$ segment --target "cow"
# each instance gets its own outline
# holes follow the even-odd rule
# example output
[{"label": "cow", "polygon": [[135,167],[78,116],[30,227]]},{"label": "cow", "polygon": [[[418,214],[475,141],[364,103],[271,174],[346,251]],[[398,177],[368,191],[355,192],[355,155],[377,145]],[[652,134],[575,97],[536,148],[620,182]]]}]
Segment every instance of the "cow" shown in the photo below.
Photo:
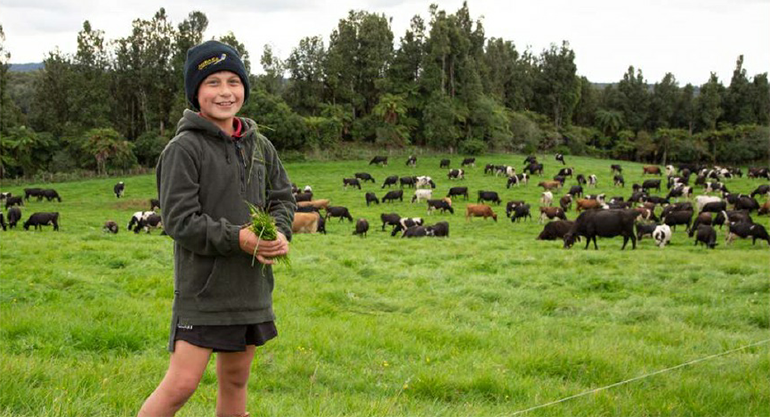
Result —
[{"label": "cow", "polygon": [[543,230],[536,239],[538,240],[550,240],[563,239],[564,235],[571,229],[574,223],[573,221],[559,220],[558,221],[550,222],[545,225]]},{"label": "cow", "polygon": [[427,226],[426,229],[427,236],[440,237],[449,237],[449,222],[443,221],[430,226]]},{"label": "cow", "polygon": [[295,212],[292,224],[292,233],[314,233],[318,232],[319,225],[319,221],[321,218],[320,214],[316,212],[309,213]]},{"label": "cow", "polygon": [[387,166],[388,157],[384,156],[375,156],[369,163],[369,165],[378,164],[382,166]]},{"label": "cow", "polygon": [[568,193],[570,196],[575,197],[579,197],[583,195],[583,187],[580,185],[572,185]]},{"label": "cow", "polygon": [[104,225],[103,227],[103,231],[104,233],[108,233],[117,234],[119,230],[119,226],[116,222],[112,220],[108,220]]},{"label": "cow", "polygon": [[416,201],[428,200],[432,198],[432,190],[430,189],[417,189],[419,190],[415,190],[414,194],[411,200],[411,203],[414,203]]},{"label": "cow", "polygon": [[[152,229],[158,228],[162,228],[162,221],[161,216],[153,212],[150,213],[153,213],[149,215],[140,219],[139,223],[134,227],[134,233],[138,234],[140,230],[145,230],[149,234]],[[162,235],[166,235],[163,231]]]},{"label": "cow", "polygon": [[746,210],[750,212],[754,211],[759,209],[759,203],[753,198],[749,196],[744,195],[740,195],[736,202],[734,204],[734,210]]},{"label": "cow", "polygon": [[346,190],[348,186],[356,187],[360,190],[361,189],[361,185],[358,179],[356,178],[343,178],[343,186]]},{"label": "cow", "polygon": [[382,225],[382,231],[384,231],[386,225],[396,226],[399,222],[400,222],[401,218],[397,213],[382,213],[380,217],[383,224]]},{"label": "cow", "polygon": [[513,185],[517,186],[522,183],[526,185],[528,184],[529,178],[529,174],[525,173],[520,173],[509,177],[507,181],[507,186],[505,187],[510,188],[512,184]]},{"label": "cow", "polygon": [[493,164],[486,164],[484,170],[484,174],[494,173],[495,169],[495,165]]},{"label": "cow", "polygon": [[316,209],[327,209],[330,203],[330,199],[317,199],[319,200],[315,200],[299,202],[297,204],[298,207],[312,207]]},{"label": "cow", "polygon": [[700,225],[697,230],[697,232],[694,247],[701,243],[710,249],[714,249],[717,245],[717,235],[715,230],[712,226],[708,225]]},{"label": "cow", "polygon": [[150,211],[154,211],[157,207],[157,209],[161,209],[160,203],[159,199],[156,199],[154,198],[149,200],[150,204]]},{"label": "cow", "polygon": [[511,218],[511,222],[517,222],[521,219],[529,218],[530,220],[532,217],[530,211],[530,204],[522,204],[513,208],[513,212]]},{"label": "cow", "polygon": [[450,164],[450,160],[448,159],[442,159],[440,162],[440,168],[449,168]]},{"label": "cow", "polygon": [[130,231],[134,230],[134,227],[139,227],[140,222],[148,217],[153,214],[157,214],[152,211],[138,211],[133,214],[127,226],[127,230]]},{"label": "cow", "polygon": [[770,180],[770,168],[759,168],[753,167],[755,168],[749,168],[748,171],[748,175],[747,173],[748,178],[765,178],[769,180]]},{"label": "cow", "polygon": [[526,166],[522,171],[527,172],[531,175],[536,175],[534,174],[542,175],[543,173],[543,164],[539,163],[530,163],[530,164]]},{"label": "cow", "polygon": [[615,187],[624,187],[625,185],[624,177],[622,175],[618,174],[615,174],[613,178]]},{"label": "cow", "polygon": [[667,199],[682,197],[686,198],[690,198],[692,191],[692,187],[681,185],[679,187],[671,189],[667,195]]},{"label": "cow", "polygon": [[749,195],[753,198],[757,195],[761,195],[759,196],[765,195],[766,197],[770,197],[770,185],[768,184],[764,184],[759,186]]},{"label": "cow", "polygon": [[2,200],[6,199],[13,196],[11,192],[0,192],[0,200]]},{"label": "cow", "polygon": [[350,222],[353,222],[353,218],[348,209],[348,208],[341,206],[331,206],[326,209],[326,213],[325,218],[327,220],[331,217],[338,217],[340,222],[347,218]]},{"label": "cow", "polygon": [[394,190],[386,193],[386,195],[382,198],[382,202],[384,203],[393,201],[397,199],[402,202],[403,202],[403,190]]},{"label": "cow", "polygon": [[695,219],[690,229],[689,236],[692,238],[694,234],[698,227],[702,225],[706,225],[711,226],[712,224],[712,213],[707,213],[701,212],[703,213],[698,214]]},{"label": "cow", "polygon": [[658,175],[658,176],[662,175],[660,167],[656,166],[643,166],[643,172],[642,174],[643,176],[648,174],[653,175]]},{"label": "cow", "polygon": [[5,231],[7,230],[7,226],[2,212],[0,210],[0,226],[1,226],[3,231]]},{"label": "cow", "polygon": [[366,237],[366,233],[368,232],[369,228],[369,224],[367,220],[363,218],[360,218],[356,223],[355,230],[352,235],[358,235],[363,238],[364,237]]},{"label": "cow", "polygon": [[768,200],[760,207],[758,211],[758,215],[770,214],[770,200]]},{"label": "cow", "polygon": [[659,192],[661,190],[660,186],[661,182],[661,180],[645,180],[642,185],[642,189],[645,191],[652,190],[650,189],[655,189]]},{"label": "cow", "polygon": [[362,182],[371,181],[372,183],[376,183],[375,179],[368,173],[364,172],[358,172],[360,173],[355,173],[354,176],[355,178],[361,180]]},{"label": "cow", "polygon": [[414,178],[416,179],[415,186],[418,188],[425,188],[429,187],[433,189],[437,188],[435,183],[430,176],[418,176]]},{"label": "cow", "polygon": [[468,198],[468,187],[453,187],[449,189],[447,196],[449,198],[457,196],[464,196],[465,200],[469,199]]},{"label": "cow", "polygon": [[368,207],[371,203],[375,203],[379,205],[380,201],[379,200],[373,192],[366,192],[365,197],[366,204]]},{"label": "cow", "polygon": [[432,214],[433,210],[441,210],[443,214],[447,211],[454,215],[454,211],[452,207],[450,202],[445,199],[427,199],[428,210],[428,214]]},{"label": "cow", "polygon": [[624,239],[622,250],[626,247],[628,240],[632,240],[632,249],[636,248],[636,237],[634,234],[634,221],[638,214],[631,210],[591,210],[580,214],[569,231],[563,236],[564,248],[569,248],[573,246],[579,235],[587,238],[585,249],[588,249],[590,242],[593,241],[595,249],[598,250],[597,241],[597,237],[612,237],[621,235]]},{"label": "cow", "polygon": [[29,201],[30,196],[31,197],[37,197],[39,201],[41,198],[42,200],[41,194],[43,190],[40,188],[25,188],[24,191],[25,193],[24,200]]},{"label": "cow", "polygon": [[309,185],[305,185],[303,188],[303,193],[312,193],[313,191],[311,186]]},{"label": "cow", "polygon": [[401,218],[398,222],[393,229],[391,233],[391,237],[395,236],[400,232],[405,231],[410,228],[416,226],[421,226],[424,224],[424,220],[421,218]]},{"label": "cow", "polygon": [[42,200],[44,197],[49,202],[55,199],[59,202],[63,201],[62,200],[60,196],[55,189],[45,189],[43,190],[42,190],[40,195],[38,195],[38,201]]},{"label": "cow", "polygon": [[404,232],[401,237],[404,238],[412,238],[427,237],[427,229],[423,226],[419,226],[414,226],[407,228]]},{"label": "cow", "polygon": [[382,189],[384,189],[387,185],[389,189],[391,185],[395,185],[397,184],[399,179],[398,176],[394,175],[392,176],[388,176],[385,180],[381,188]]},{"label": "cow", "polygon": [[502,201],[498,195],[498,193],[494,191],[487,191],[479,190],[478,195],[477,203],[485,202],[486,201],[490,201],[495,203],[499,205]]},{"label": "cow", "polygon": [[497,216],[494,212],[491,207],[485,204],[468,204],[466,207],[466,213],[465,217],[467,222],[473,217],[483,217],[485,221],[487,217],[491,217],[497,223]]},{"label": "cow", "polygon": [[577,174],[576,179],[579,185],[583,185],[587,183],[585,176],[582,174]]},{"label": "cow", "polygon": [[543,181],[539,183],[538,182],[538,186],[543,188],[546,192],[547,191],[559,188],[562,186],[562,182],[556,180],[554,181]]},{"label": "cow", "polygon": [[562,210],[567,211],[571,208],[573,201],[573,199],[572,195],[568,194],[560,198],[560,202],[559,203]]},{"label": "cow", "polygon": [[623,174],[622,173],[622,169],[621,165],[617,164],[612,164],[611,167],[611,173]]},{"label": "cow", "polygon": [[[631,209],[638,212],[640,217],[644,220],[649,220],[658,221],[654,213],[655,210],[644,207],[636,207]],[[630,208],[629,206],[616,204],[608,207],[612,208],[622,208],[626,209]]]},{"label": "cow", "polygon": [[713,196],[704,196],[700,195],[702,196],[697,196],[695,197],[696,209],[698,212],[701,212],[704,205],[711,202],[717,202],[721,201],[721,198]]},{"label": "cow", "polygon": [[543,223],[547,219],[552,220],[550,219],[558,218],[562,220],[568,220],[563,209],[559,207],[540,207],[540,213],[539,223]]},{"label": "cow", "polygon": [[558,173],[558,176],[567,177],[572,177],[574,172],[574,168],[561,168]]},{"label": "cow", "polygon": [[413,167],[415,167],[417,158],[414,156],[409,156],[409,157],[406,162],[406,166]]},{"label": "cow", "polygon": [[668,225],[658,225],[652,233],[652,237],[655,241],[658,247],[661,248],[665,247],[670,241],[672,236],[672,231]]},{"label": "cow", "polygon": [[294,195],[296,203],[297,202],[301,202],[310,201],[313,199],[313,193],[311,192],[301,192]]},{"label": "cow", "polygon": [[400,187],[402,188],[405,186],[412,188],[414,188],[417,180],[416,177],[410,176],[407,176],[399,178]]},{"label": "cow", "polygon": [[661,216],[662,222],[667,225],[672,227],[675,230],[676,225],[686,225],[686,231],[689,232],[690,226],[692,222],[693,212],[692,210],[685,210],[683,211],[677,211],[670,213],[665,216]]},{"label": "cow", "polygon": [[544,206],[551,206],[553,202],[553,193],[549,191],[546,191],[541,194],[540,204]]},{"label": "cow", "polygon": [[670,204],[670,202],[668,198],[666,198],[658,196],[648,196],[644,198],[644,202],[648,202],[657,205],[665,205]]},{"label": "cow", "polygon": [[672,212],[679,211],[684,211],[688,210],[692,211],[693,209],[692,203],[688,202],[682,202],[680,203],[670,204],[664,207],[661,215],[662,217]]},{"label": "cow", "polygon": [[25,230],[29,230],[29,226],[33,226],[35,230],[42,230],[42,226],[49,225],[53,225],[53,230],[58,232],[59,228],[58,222],[59,216],[59,212],[37,212],[33,213],[23,225]]},{"label": "cow", "polygon": [[651,222],[640,222],[635,223],[636,232],[637,240],[642,241],[643,237],[649,235],[650,237],[658,226],[658,224]]},{"label": "cow", "polygon": [[559,153],[558,152],[555,156],[555,160],[558,161],[559,161],[564,165],[566,165],[563,154]]},{"label": "cow", "polygon": [[319,213],[318,225],[317,232],[326,235],[327,233],[325,226],[326,225],[326,221],[323,216],[322,218]]},{"label": "cow", "polygon": [[576,199],[576,212],[581,212],[581,211],[601,209],[603,208],[604,204],[600,201],[596,199],[584,198],[586,199]]},{"label": "cow", "polygon": [[665,167],[667,176],[671,176],[676,174],[676,170],[673,165],[666,165]]},{"label": "cow", "polygon": [[448,173],[448,179],[465,179],[464,174],[464,170],[462,169],[450,169]]},{"label": "cow", "polygon": [[745,239],[751,237],[753,246],[755,244],[757,239],[766,240],[770,246],[770,236],[763,225],[749,222],[729,222],[726,239],[726,245],[728,245],[737,238]]},{"label": "cow", "polygon": [[705,212],[710,213],[718,213],[727,210],[727,202],[723,201],[717,201],[715,202],[710,202],[705,204],[701,207],[700,214]]},{"label": "cow", "polygon": [[712,222],[713,226],[719,225],[721,230],[723,225],[730,222],[734,223],[741,222],[745,222],[754,223],[749,213],[745,211],[727,210],[721,212],[717,214]]},{"label": "cow", "polygon": [[523,162],[525,164],[537,163],[537,157],[533,155],[528,155]]},{"label": "cow", "polygon": [[124,182],[121,181],[114,185],[113,189],[114,193],[116,196],[116,198],[119,198],[123,196],[124,192],[125,186]]},{"label": "cow", "polygon": [[309,213],[320,213],[320,209],[316,207],[310,206],[297,206],[297,208],[294,212]]},{"label": "cow", "polygon": [[11,196],[6,199],[6,203],[5,206],[6,210],[16,205],[21,206],[25,205],[21,196]]},{"label": "cow", "polygon": [[11,207],[8,211],[7,215],[8,219],[8,224],[9,228],[15,228],[18,222],[20,221],[22,213],[19,207]]},{"label": "cow", "polygon": [[728,192],[729,192],[727,188],[724,184],[717,182],[706,182],[704,192],[709,193],[722,191],[723,193]]},{"label": "cow", "polygon": [[511,214],[517,206],[525,204],[525,202],[521,200],[516,200],[512,201],[508,201],[506,204],[506,217],[511,217]]},{"label": "cow", "polygon": [[475,157],[470,157],[472,158],[464,158],[461,164],[461,167],[471,166],[475,167],[475,163],[476,159]]}]

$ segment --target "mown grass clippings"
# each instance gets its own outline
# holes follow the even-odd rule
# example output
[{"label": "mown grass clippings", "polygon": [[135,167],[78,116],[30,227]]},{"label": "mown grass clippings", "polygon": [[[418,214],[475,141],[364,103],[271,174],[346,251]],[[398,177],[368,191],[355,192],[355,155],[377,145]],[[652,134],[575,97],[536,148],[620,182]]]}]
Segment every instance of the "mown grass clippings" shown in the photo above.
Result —
[{"label": "mown grass clippings", "polygon": [[[247,202],[250,211],[251,223],[249,226],[249,230],[257,236],[258,242],[261,240],[270,241],[276,240],[278,231],[275,223],[275,219],[266,211]],[[282,264],[287,266],[291,265],[288,255],[280,255],[270,259],[275,260],[278,264]],[[252,266],[257,256],[257,248],[259,243],[257,243],[253,255]]]}]

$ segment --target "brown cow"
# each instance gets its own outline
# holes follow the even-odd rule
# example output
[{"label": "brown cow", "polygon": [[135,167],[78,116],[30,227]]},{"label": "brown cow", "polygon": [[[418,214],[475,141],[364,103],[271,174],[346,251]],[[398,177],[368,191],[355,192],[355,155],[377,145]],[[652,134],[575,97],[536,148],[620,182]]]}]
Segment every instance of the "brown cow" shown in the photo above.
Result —
[{"label": "brown cow", "polygon": [[660,167],[656,166],[643,166],[643,177],[645,174],[658,175],[662,175]]},{"label": "brown cow", "polygon": [[645,220],[650,220],[654,215],[654,210],[646,207],[637,207],[632,209],[640,213],[640,217]]},{"label": "brown cow", "polygon": [[292,233],[315,233],[318,231],[318,227],[320,216],[320,214],[316,212],[306,213],[300,212],[296,212],[293,219],[292,228]]},{"label": "brown cow", "polygon": [[759,208],[758,215],[769,214],[770,214],[770,200],[769,200],[766,202]]},{"label": "brown cow", "polygon": [[602,203],[594,199],[578,199],[576,202],[576,211],[579,212],[583,210],[598,209],[603,207]]},{"label": "brown cow", "polygon": [[487,217],[492,217],[495,222],[497,221],[497,215],[493,211],[491,207],[485,204],[468,204],[466,207],[466,220],[470,220],[471,217],[482,217],[486,220]]},{"label": "brown cow", "polygon": [[297,206],[300,207],[304,207],[311,206],[316,208],[319,209],[324,208],[322,209],[327,209],[330,203],[330,199],[317,199],[319,200],[303,201],[297,202]]},{"label": "brown cow", "polygon": [[540,207],[540,211],[541,215],[540,216],[539,223],[543,223],[546,218],[551,219],[558,218],[563,220],[567,220],[566,216],[563,209],[559,207]]},{"label": "brown cow", "polygon": [[569,194],[568,194],[560,198],[560,204],[561,208],[565,211],[567,211],[571,208],[573,201],[573,197]]},{"label": "brown cow", "polygon": [[537,184],[541,187],[546,191],[554,189],[559,188],[563,185],[560,181],[543,181]]}]

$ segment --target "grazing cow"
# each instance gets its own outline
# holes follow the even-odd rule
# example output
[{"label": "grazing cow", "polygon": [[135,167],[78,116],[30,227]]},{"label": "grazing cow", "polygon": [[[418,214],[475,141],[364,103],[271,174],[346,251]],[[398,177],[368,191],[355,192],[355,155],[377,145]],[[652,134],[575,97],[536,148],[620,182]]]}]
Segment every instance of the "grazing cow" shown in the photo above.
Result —
[{"label": "grazing cow", "polygon": [[368,232],[369,228],[369,224],[367,220],[362,218],[356,222],[355,230],[352,235],[358,235],[363,238],[364,237],[366,237],[366,233]]},{"label": "grazing cow", "polygon": [[579,197],[583,195],[583,187],[579,185],[572,185],[568,193],[570,196],[575,197]]},{"label": "grazing cow", "polygon": [[658,175],[658,176],[662,175],[660,167],[656,166],[643,166],[643,172],[642,174],[643,176],[647,174],[654,175]]},{"label": "grazing cow", "polygon": [[5,206],[6,210],[15,205],[21,206],[25,205],[21,196],[11,196],[6,199],[6,203]]},{"label": "grazing cow", "polygon": [[375,179],[368,173],[364,172],[354,173],[354,177],[364,182],[369,181],[373,182],[371,183],[376,183]]},{"label": "grazing cow", "polygon": [[369,163],[369,165],[375,164],[379,164],[383,166],[387,166],[388,157],[384,156],[375,156]]},{"label": "grazing cow", "polygon": [[582,174],[577,174],[576,179],[579,185],[583,185],[587,183],[585,176]]},{"label": "grazing cow", "polygon": [[312,193],[313,191],[311,186],[309,185],[305,185],[303,188],[303,192],[306,193]]},{"label": "grazing cow", "polygon": [[704,205],[711,202],[717,202],[721,201],[721,198],[713,196],[704,196],[700,195],[702,196],[697,196],[695,197],[696,207],[697,212],[701,212]]},{"label": "grazing cow", "polygon": [[0,200],[2,200],[6,199],[13,196],[11,192],[0,192]]},{"label": "grazing cow", "polygon": [[475,157],[470,157],[472,158],[464,158],[461,164],[461,167],[471,166],[475,167],[475,163],[476,159]]},{"label": "grazing cow", "polygon": [[356,178],[344,178],[343,181],[343,186],[346,190],[348,186],[357,187],[360,191],[361,187],[359,180]]},{"label": "grazing cow", "polygon": [[40,195],[38,195],[38,201],[42,200],[44,196],[48,202],[52,201],[54,199],[55,199],[59,202],[63,201],[55,189],[45,189],[43,190],[42,190]]},{"label": "grazing cow", "polygon": [[447,211],[454,215],[454,211],[452,207],[450,202],[445,199],[427,199],[428,209],[428,214],[432,214],[433,210],[441,210],[443,214]]},{"label": "grazing cow", "polygon": [[449,237],[449,222],[443,221],[430,226],[427,226],[426,229],[427,236],[440,237]]},{"label": "grazing cow", "polygon": [[53,230],[58,232],[59,228],[58,222],[59,216],[59,212],[36,212],[38,213],[33,213],[23,225],[25,230],[29,230],[29,226],[33,226],[35,230],[42,230],[42,226],[49,225],[53,225]]},{"label": "grazing cow", "polygon": [[493,173],[494,173],[495,169],[495,165],[493,164],[486,164],[484,170],[484,174]]},{"label": "grazing cow", "polygon": [[[631,209],[638,212],[640,217],[644,220],[650,220],[657,221],[657,219],[653,211],[655,210],[644,207],[637,207]],[[611,206],[610,208],[630,208],[630,206],[613,205],[615,207]]]},{"label": "grazing cow", "polygon": [[2,212],[0,212],[0,226],[1,226],[3,231],[5,231],[7,230],[7,226]]},{"label": "grazing cow", "polygon": [[119,230],[119,226],[116,222],[112,220],[108,220],[104,225],[103,227],[103,231],[104,233],[108,233],[117,234]]},{"label": "grazing cow", "polygon": [[611,173],[623,174],[622,173],[622,167],[618,164],[612,164],[611,167]]},{"label": "grazing cow", "polygon": [[749,168],[747,176],[749,177],[747,178],[765,178],[769,180],[770,180],[770,169],[768,168]]},{"label": "grazing cow", "polygon": [[736,223],[741,222],[745,222],[754,223],[749,213],[745,211],[728,210],[720,212],[716,215],[712,223],[715,226],[719,225],[721,230],[723,225],[729,222]]},{"label": "grazing cow", "polygon": [[450,164],[450,160],[448,159],[442,159],[440,162],[440,168],[449,168]]},{"label": "grazing cow", "polygon": [[692,191],[692,187],[681,185],[677,187],[670,190],[668,196],[667,194],[667,199],[682,197],[687,198],[691,197]]},{"label": "grazing cow", "polygon": [[566,165],[563,154],[559,153],[558,152],[555,156],[555,160],[558,161],[559,161],[564,165]]},{"label": "grazing cow", "polygon": [[29,201],[30,196],[31,197],[38,197],[38,200],[42,199],[41,194],[43,190],[40,188],[25,188],[24,191],[25,193],[24,200]]},{"label": "grazing cow", "polygon": [[530,204],[522,204],[514,207],[512,216],[511,217],[511,222],[517,222],[521,219],[529,218],[531,221]]},{"label": "grazing cow", "polygon": [[391,237],[395,236],[400,232],[405,231],[412,227],[417,226],[421,226],[424,224],[424,220],[421,218],[401,218],[398,222],[393,229],[391,233]]},{"label": "grazing cow", "polygon": [[509,177],[507,181],[507,188],[510,188],[511,184],[517,186],[522,183],[526,185],[528,184],[529,176],[527,173],[520,173]]},{"label": "grazing cow", "polygon": [[689,233],[689,237],[693,237],[694,234],[700,225],[712,225],[712,217],[711,213],[705,213],[701,212],[703,213],[698,214],[690,229]]},{"label": "grazing cow", "polygon": [[642,189],[645,191],[649,191],[651,189],[655,189],[659,192],[661,190],[660,186],[661,182],[661,180],[645,180],[642,185]]},{"label": "grazing cow", "polygon": [[513,201],[508,201],[506,205],[506,217],[511,217],[511,213],[514,211],[515,207],[525,204],[525,202],[521,200],[515,200]]},{"label": "grazing cow", "polygon": [[485,221],[487,217],[491,217],[497,223],[497,216],[494,212],[490,206],[483,204],[468,204],[466,207],[466,216],[465,214],[466,221],[469,221],[471,217],[483,217]]},{"label": "grazing cow", "polygon": [[373,192],[366,192],[365,197],[366,205],[369,206],[371,202],[378,204],[379,206],[379,200]]},{"label": "grazing cow", "polygon": [[320,213],[320,209],[312,206],[297,206],[296,212],[307,213],[311,213],[315,212],[316,213]]},{"label": "grazing cow", "polygon": [[572,227],[574,223],[573,221],[559,220],[558,221],[550,222],[546,224],[542,232],[538,236],[537,240],[550,240],[563,239],[564,235],[569,232]]},{"label": "grazing cow", "polygon": [[615,174],[613,178],[614,182],[614,186],[618,187],[616,186],[624,187],[625,185],[624,177],[622,175],[618,174]]},{"label": "grazing cow", "polygon": [[139,224],[140,224],[142,220],[148,218],[150,215],[157,214],[152,211],[138,211],[133,214],[127,226],[127,230],[130,231],[134,230],[134,227],[139,228]]},{"label": "grazing cow", "polygon": [[757,195],[766,195],[766,197],[770,197],[770,185],[766,184],[764,184],[759,186],[749,195],[753,198]]},{"label": "grazing cow", "polygon": [[541,194],[540,204],[544,206],[551,206],[553,202],[553,193],[549,191],[546,191]]},{"label": "grazing cow", "polygon": [[746,210],[750,212],[754,211],[759,209],[759,203],[753,198],[749,196],[744,195],[740,195],[736,202],[734,204],[734,210]]},{"label": "grazing cow", "polygon": [[540,207],[540,213],[539,223],[543,223],[547,219],[551,220],[555,218],[558,218],[562,220],[568,220],[563,209],[559,207]]},{"label": "grazing cow", "polygon": [[326,209],[329,207],[330,201],[329,199],[317,199],[319,200],[315,200],[299,202],[297,204],[298,207],[312,207],[318,209],[322,209],[320,208]]},{"label": "grazing cow", "polygon": [[464,196],[465,200],[469,199],[468,198],[468,187],[451,187],[448,192],[447,197],[449,198],[457,196]]},{"label": "grazing cow", "polygon": [[399,178],[400,187],[402,188],[405,186],[412,188],[414,188],[417,180],[416,177],[408,176],[404,177]]},{"label": "grazing cow", "polygon": [[657,205],[663,205],[670,204],[670,201],[666,198],[658,196],[648,196],[644,198],[644,201],[647,202]]},{"label": "grazing cow", "polygon": [[464,170],[462,169],[451,169],[448,173],[448,179],[465,179],[464,176]]},{"label": "grazing cow", "polygon": [[340,222],[344,219],[348,219],[351,222],[353,222],[353,217],[349,212],[348,208],[341,206],[331,206],[326,209],[326,214],[325,219],[327,220],[331,217],[338,217]]},{"label": "grazing cow", "polygon": [[311,192],[301,192],[294,195],[296,202],[300,202],[311,201],[313,197],[313,193]]},{"label": "grazing cow", "polygon": [[9,228],[15,228],[22,215],[21,211],[19,207],[11,207],[8,211],[7,218],[8,216],[8,224]]},{"label": "grazing cow", "polygon": [[526,164],[537,163],[537,157],[533,155],[530,155],[526,157],[523,163]]},{"label": "grazing cow", "polygon": [[637,240],[642,241],[643,237],[649,235],[650,237],[658,226],[658,224],[651,222],[640,222],[635,223]]},{"label": "grazing cow", "polygon": [[539,163],[531,163],[523,169],[524,173],[528,171],[530,175],[542,175],[543,173],[543,164]]},{"label": "grazing cow", "polygon": [[428,200],[432,198],[432,190],[430,189],[420,189],[416,190],[411,200],[411,203],[414,203],[416,201]]},{"label": "grazing cow", "polygon": [[717,182],[706,182],[704,192],[708,193],[721,191],[724,192],[722,193],[729,192],[727,188],[724,184]]},{"label": "grazing cow", "polygon": [[415,167],[417,158],[414,156],[409,156],[409,157],[406,162],[406,166],[413,167]]},{"label": "grazing cow", "polygon": [[316,212],[308,213],[299,212],[295,212],[292,224],[292,233],[314,233],[318,232],[319,225],[319,221],[321,218],[320,214]]},{"label": "grazing cow", "polygon": [[753,246],[755,244],[757,239],[766,240],[770,246],[770,236],[763,225],[749,222],[739,222],[735,223],[731,222],[728,225],[726,240],[726,245],[728,245],[737,238],[745,239],[751,237]]},{"label": "grazing cow", "polygon": [[318,226],[317,232],[326,235],[327,233],[325,226],[326,225],[326,221],[323,216],[322,218],[319,213]]},{"label": "grazing cow", "polygon": [[538,182],[538,186],[543,188],[546,191],[556,189],[561,187],[562,186],[562,182],[556,180],[554,181],[543,181],[539,183]]},{"label": "grazing cow", "polygon": [[560,198],[560,206],[564,211],[568,211],[571,207],[573,202],[573,198],[572,195],[568,194]]},{"label": "grazing cow", "polygon": [[382,199],[383,204],[384,203],[393,201],[397,199],[402,202],[403,202],[403,190],[392,190],[394,191],[389,191]]},{"label": "grazing cow", "polygon": [[558,176],[567,177],[572,177],[574,172],[574,168],[561,168],[558,173]]},{"label": "grazing cow", "polygon": [[[134,228],[134,233],[138,234],[140,230],[145,230],[149,234],[152,229],[158,228],[162,228],[162,223],[161,216],[151,211],[151,214],[141,219],[138,224]],[[165,231],[160,234],[165,235]]]},{"label": "grazing cow", "polygon": [[673,165],[666,165],[666,168],[665,166],[667,176],[671,176],[676,174],[676,170]]},{"label": "grazing cow", "polygon": [[579,212],[587,210],[594,210],[603,208],[604,204],[600,201],[596,199],[584,198],[586,199],[576,199],[576,212]]},{"label": "grazing cow", "polygon": [[404,232],[401,237],[404,238],[412,238],[427,237],[427,229],[423,226],[414,226],[407,228]]},{"label": "grazing cow", "polygon": [[399,222],[400,222],[401,218],[397,213],[382,213],[380,217],[382,221],[382,231],[384,231],[386,225],[396,226]]},{"label": "grazing cow", "polygon": [[154,211],[157,207],[157,209],[161,209],[159,199],[151,199],[149,200],[150,204],[150,211]]},{"label": "grazing cow", "polygon": [[714,249],[718,243],[717,242],[717,234],[715,230],[712,226],[708,225],[700,225],[697,230],[697,233],[694,246],[696,246],[701,243],[710,249]]},{"label": "grazing cow", "polygon": [[636,245],[636,237],[634,234],[634,222],[638,214],[631,210],[591,210],[580,214],[567,234],[564,235],[564,248],[569,248],[573,246],[579,235],[587,238],[585,249],[587,249],[592,240],[597,251],[597,237],[614,237],[619,235],[624,238],[622,249],[624,250],[629,239],[632,241],[632,248],[635,249]]},{"label": "grazing cow", "polygon": [[673,212],[661,217],[662,222],[667,225],[672,227],[675,230],[676,225],[686,225],[686,231],[689,232],[690,226],[692,222],[693,212],[692,210],[686,210],[682,211],[677,211]]},{"label": "grazing cow", "polygon": [[658,247],[661,248],[665,247],[671,240],[672,234],[671,228],[667,225],[658,225],[652,233],[652,237],[655,241]]},{"label": "grazing cow", "polygon": [[758,215],[770,214],[770,200],[768,200],[760,207],[758,211]]},{"label": "grazing cow", "polygon": [[477,203],[485,202],[486,201],[490,201],[495,203],[499,205],[502,201],[498,195],[498,193],[494,191],[487,191],[479,190],[478,195]]},{"label": "grazing cow", "polygon": [[430,176],[418,176],[414,178],[416,179],[415,186],[418,188],[425,188],[429,187],[435,189],[433,188],[437,188],[435,183]]},{"label": "grazing cow", "polygon": [[123,197],[125,186],[124,182],[121,181],[114,185],[113,190],[117,198]]},{"label": "grazing cow", "polygon": [[396,185],[399,179],[398,176],[394,175],[392,176],[388,176],[385,180],[381,188],[384,189],[387,185],[389,189],[391,185]]},{"label": "grazing cow", "polygon": [[664,216],[672,212],[679,211],[684,211],[688,210],[692,211],[693,209],[692,203],[688,202],[682,202],[680,203],[670,204],[664,207],[661,216]]},{"label": "grazing cow", "polygon": [[723,197],[727,203],[731,205],[735,205],[742,196],[746,196],[744,194],[732,193],[722,192]]},{"label": "grazing cow", "polygon": [[706,212],[711,213],[718,213],[727,210],[727,202],[723,201],[717,201],[715,202],[711,202],[704,204],[701,208],[700,212],[702,213]]}]

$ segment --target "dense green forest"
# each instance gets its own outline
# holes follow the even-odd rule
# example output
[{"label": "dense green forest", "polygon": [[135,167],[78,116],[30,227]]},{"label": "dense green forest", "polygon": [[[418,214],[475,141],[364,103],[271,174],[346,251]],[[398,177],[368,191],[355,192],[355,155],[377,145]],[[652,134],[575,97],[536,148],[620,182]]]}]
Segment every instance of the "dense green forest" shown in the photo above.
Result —
[{"label": "dense green forest", "polygon": [[[749,78],[740,55],[728,87],[713,74],[702,86],[680,85],[671,73],[650,85],[640,68],[630,67],[614,85],[598,86],[577,72],[574,52],[566,40],[538,53],[518,49],[513,41],[487,36],[481,19],[474,20],[466,3],[452,15],[434,5],[429,8],[427,20],[416,14],[395,48],[389,17],[365,11],[349,11],[326,40],[320,36],[306,37],[285,57],[277,57],[266,44],[259,60],[265,73],[251,76],[251,97],[240,114],[255,119],[285,156],[295,157],[357,146],[384,149],[420,148],[468,154],[487,152],[557,152],[653,162],[766,163],[770,154],[770,89],[767,72]],[[77,37],[77,52],[71,56],[54,49],[46,57],[42,71],[9,72],[11,52],[4,48],[4,35],[0,25],[0,124],[2,176],[6,178],[82,170],[102,172],[139,166],[152,167],[185,107],[182,70],[187,49],[203,40],[209,18],[196,10],[175,26],[162,8],[152,18],[134,20],[130,36],[110,41],[86,20]],[[217,38],[241,51],[248,70],[254,57],[249,57],[244,44],[231,33]]]}]

